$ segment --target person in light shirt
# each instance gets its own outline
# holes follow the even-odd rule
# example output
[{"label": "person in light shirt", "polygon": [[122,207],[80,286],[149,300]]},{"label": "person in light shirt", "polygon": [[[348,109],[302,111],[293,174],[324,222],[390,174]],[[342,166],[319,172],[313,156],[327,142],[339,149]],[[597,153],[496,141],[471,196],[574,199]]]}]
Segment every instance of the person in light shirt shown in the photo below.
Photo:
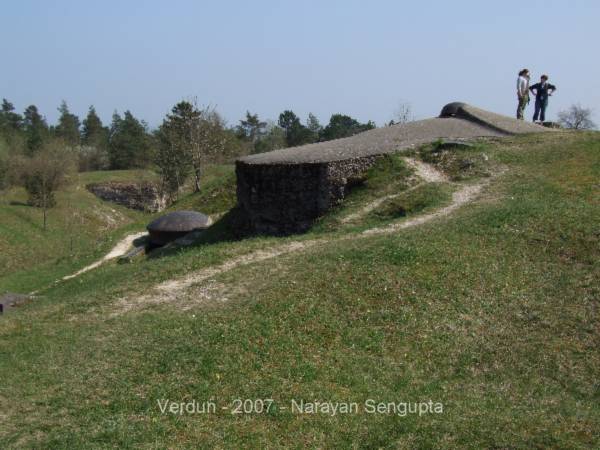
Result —
[{"label": "person in light shirt", "polygon": [[519,72],[519,75],[517,81],[517,92],[518,100],[517,115],[517,119],[524,120],[524,112],[526,107],[529,102],[529,86],[530,74],[528,69],[524,69]]}]

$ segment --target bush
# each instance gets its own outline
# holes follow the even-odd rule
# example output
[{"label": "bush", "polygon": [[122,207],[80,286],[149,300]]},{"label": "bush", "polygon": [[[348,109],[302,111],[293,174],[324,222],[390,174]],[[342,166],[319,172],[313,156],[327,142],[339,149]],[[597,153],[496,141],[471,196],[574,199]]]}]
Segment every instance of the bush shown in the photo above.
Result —
[{"label": "bush", "polygon": [[106,149],[94,146],[86,145],[78,147],[78,169],[80,172],[104,170],[108,169],[110,164],[108,152]]},{"label": "bush", "polygon": [[43,208],[44,212],[44,230],[46,226],[46,210],[56,204],[54,193],[67,182],[70,174],[75,171],[75,154],[60,141],[51,141],[46,143],[31,157],[21,158],[17,165],[19,183],[25,188],[28,194],[28,203],[33,206]]},{"label": "bush", "polygon": [[9,168],[9,163],[7,145],[5,141],[0,136],[0,190],[4,189],[8,186]]},{"label": "bush", "polygon": [[597,127],[591,118],[593,113],[591,109],[582,107],[581,105],[577,104],[578,105],[573,105],[567,110],[560,111],[558,114],[559,123],[565,128],[570,129],[593,129]]}]

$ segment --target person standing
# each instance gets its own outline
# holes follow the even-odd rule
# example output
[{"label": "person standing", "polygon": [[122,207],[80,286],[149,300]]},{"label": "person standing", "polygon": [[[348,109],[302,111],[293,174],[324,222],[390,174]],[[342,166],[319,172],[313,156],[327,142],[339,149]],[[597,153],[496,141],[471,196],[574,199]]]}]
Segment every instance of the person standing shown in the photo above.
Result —
[{"label": "person standing", "polygon": [[548,75],[542,75],[540,82],[533,85],[529,88],[532,93],[536,95],[535,105],[535,109],[533,119],[534,123],[538,121],[543,122],[545,121],[545,114],[548,104],[548,97],[556,91],[556,87],[548,82]]},{"label": "person standing", "polygon": [[517,115],[517,119],[524,120],[524,112],[526,107],[529,102],[529,85],[530,75],[528,69],[524,69],[519,72],[517,82],[517,92],[518,100]]}]

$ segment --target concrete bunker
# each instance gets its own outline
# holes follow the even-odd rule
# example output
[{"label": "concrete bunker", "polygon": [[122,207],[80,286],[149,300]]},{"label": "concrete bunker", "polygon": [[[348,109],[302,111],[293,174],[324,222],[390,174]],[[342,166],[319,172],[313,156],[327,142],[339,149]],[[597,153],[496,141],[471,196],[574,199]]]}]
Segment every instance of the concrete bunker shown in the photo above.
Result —
[{"label": "concrete bunker", "polygon": [[444,106],[439,117],[375,129],[347,138],[247,156],[236,160],[237,192],[238,208],[245,224],[254,232],[268,234],[282,235],[307,231],[316,219],[343,200],[349,186],[364,177],[368,169],[383,155],[403,151],[441,139],[464,140],[486,137],[500,137],[515,134],[549,131],[543,127],[486,111],[461,102],[455,102]]}]

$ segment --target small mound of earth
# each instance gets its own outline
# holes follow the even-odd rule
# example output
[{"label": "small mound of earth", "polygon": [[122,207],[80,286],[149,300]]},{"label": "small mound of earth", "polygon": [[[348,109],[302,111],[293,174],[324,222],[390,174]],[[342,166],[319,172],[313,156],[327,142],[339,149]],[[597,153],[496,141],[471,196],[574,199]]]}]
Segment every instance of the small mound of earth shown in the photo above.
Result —
[{"label": "small mound of earth", "polygon": [[177,211],[162,216],[151,222],[147,227],[150,237],[151,243],[156,246],[162,246],[184,236],[193,231],[207,229],[212,223],[211,217],[196,211]]}]

